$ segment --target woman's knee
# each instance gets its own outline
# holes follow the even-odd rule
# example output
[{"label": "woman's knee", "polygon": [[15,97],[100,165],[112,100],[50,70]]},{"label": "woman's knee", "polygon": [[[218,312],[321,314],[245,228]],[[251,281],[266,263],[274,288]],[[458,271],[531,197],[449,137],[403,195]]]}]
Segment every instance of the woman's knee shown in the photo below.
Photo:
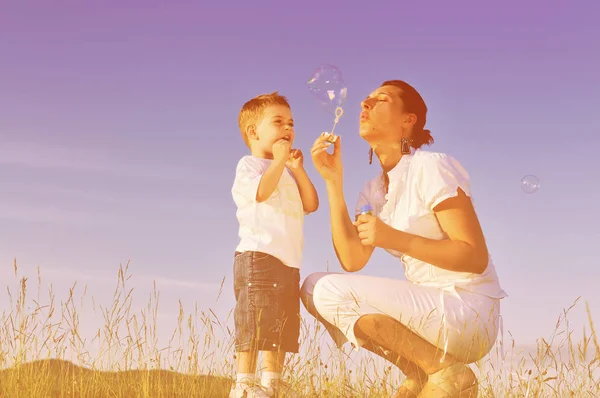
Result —
[{"label": "woman's knee", "polygon": [[303,303],[308,312],[314,316],[323,315],[333,310],[338,310],[341,303],[344,302],[342,291],[344,290],[344,284],[339,282],[339,277],[342,273],[322,272],[318,272],[310,275],[306,278],[301,288],[300,296]]},{"label": "woman's knee", "polygon": [[314,292],[318,281],[329,273],[323,272],[318,272],[310,274],[306,277],[301,287],[300,292],[300,297],[303,304],[307,311],[314,316],[318,314],[314,302]]},{"label": "woman's knee", "polygon": [[303,296],[312,295],[313,293],[314,288],[319,279],[328,274],[324,272],[317,272],[308,275],[303,282],[300,290],[301,296]]}]

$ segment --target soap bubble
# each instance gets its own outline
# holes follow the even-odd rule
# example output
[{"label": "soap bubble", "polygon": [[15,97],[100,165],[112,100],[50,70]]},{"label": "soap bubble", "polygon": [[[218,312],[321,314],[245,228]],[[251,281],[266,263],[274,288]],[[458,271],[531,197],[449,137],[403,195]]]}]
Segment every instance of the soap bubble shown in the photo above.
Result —
[{"label": "soap bubble", "polygon": [[532,175],[525,175],[521,180],[521,188],[524,192],[528,194],[532,194],[536,192],[540,188],[540,184],[539,180],[536,176]]},{"label": "soap bubble", "polygon": [[331,134],[343,113],[342,104],[346,101],[347,89],[340,70],[336,66],[325,64],[316,69],[307,83],[310,92],[324,108],[328,112],[336,116],[333,128]]},{"label": "soap bubble", "polygon": [[346,99],[347,91],[341,72],[337,67],[330,65],[322,65],[316,69],[307,83],[310,92],[323,106],[331,114],[336,115],[336,110],[341,107]]}]

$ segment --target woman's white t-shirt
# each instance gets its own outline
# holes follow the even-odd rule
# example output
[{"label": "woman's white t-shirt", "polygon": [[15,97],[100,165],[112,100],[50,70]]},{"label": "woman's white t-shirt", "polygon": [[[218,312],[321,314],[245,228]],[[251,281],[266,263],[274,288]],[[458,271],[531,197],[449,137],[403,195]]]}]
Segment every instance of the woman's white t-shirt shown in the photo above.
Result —
[{"label": "woman's white t-shirt", "polygon": [[[459,186],[469,197],[471,194],[468,173],[457,160],[446,154],[419,150],[413,150],[410,155],[404,155],[396,166],[388,172],[389,182],[388,192],[386,195],[383,173],[366,183],[359,197],[356,207],[357,215],[361,206],[368,204],[372,206],[374,214],[393,228],[430,239],[441,240],[449,238],[440,227],[433,210],[440,202],[457,195]],[[406,278],[414,283],[442,288],[459,288],[499,299],[507,296],[500,286],[495,268],[490,255],[487,269],[481,274],[446,270],[396,251],[385,249],[404,263]]]},{"label": "woman's white t-shirt", "polygon": [[239,243],[235,250],[240,252],[249,251],[258,251],[272,255],[288,266],[300,269],[302,261],[302,254],[304,241],[303,232],[304,210],[297,183],[289,170],[285,168],[276,188],[269,198],[261,203],[256,201],[257,190],[262,176],[273,160],[248,155],[243,157],[238,163],[234,182],[232,189],[232,195],[237,207],[236,215],[239,223]]}]

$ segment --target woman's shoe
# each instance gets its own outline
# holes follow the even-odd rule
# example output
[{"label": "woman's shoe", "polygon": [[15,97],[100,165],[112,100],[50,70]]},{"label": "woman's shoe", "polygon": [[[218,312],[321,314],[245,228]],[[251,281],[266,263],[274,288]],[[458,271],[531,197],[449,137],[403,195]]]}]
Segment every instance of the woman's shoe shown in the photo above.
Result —
[{"label": "woman's shoe", "polygon": [[478,393],[478,384],[476,376],[468,366],[462,363],[457,363],[441,370],[429,376],[426,383],[418,396],[423,398],[427,397],[446,398],[476,398]]}]

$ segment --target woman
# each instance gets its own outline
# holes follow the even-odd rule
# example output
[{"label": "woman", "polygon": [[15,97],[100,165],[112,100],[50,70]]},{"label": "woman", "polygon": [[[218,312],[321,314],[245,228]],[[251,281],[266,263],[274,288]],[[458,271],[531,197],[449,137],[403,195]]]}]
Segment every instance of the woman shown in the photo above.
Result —
[{"label": "woman", "polygon": [[[497,337],[500,312],[499,300],[505,297],[487,249],[484,237],[470,198],[469,175],[451,155],[421,150],[421,145],[433,143],[431,133],[425,129],[427,108],[419,93],[406,82],[395,80],[385,82],[362,102],[360,136],[371,146],[369,164],[374,153],[381,164],[382,173],[364,186],[357,203],[355,223],[349,216],[343,193],[343,186],[340,137],[335,141],[333,153],[329,155],[327,133],[315,140],[311,153],[314,165],[326,182],[334,247],[343,270],[356,273],[366,265],[376,247],[381,247],[404,263],[406,281],[343,273],[318,273],[307,276],[301,290],[302,301],[309,312],[323,323],[339,347],[349,340],[355,348],[363,347],[395,364],[407,376],[395,397],[476,397],[478,389],[477,377],[467,365],[482,358],[491,350]],[[358,214],[366,203],[373,208],[372,214]]]}]

